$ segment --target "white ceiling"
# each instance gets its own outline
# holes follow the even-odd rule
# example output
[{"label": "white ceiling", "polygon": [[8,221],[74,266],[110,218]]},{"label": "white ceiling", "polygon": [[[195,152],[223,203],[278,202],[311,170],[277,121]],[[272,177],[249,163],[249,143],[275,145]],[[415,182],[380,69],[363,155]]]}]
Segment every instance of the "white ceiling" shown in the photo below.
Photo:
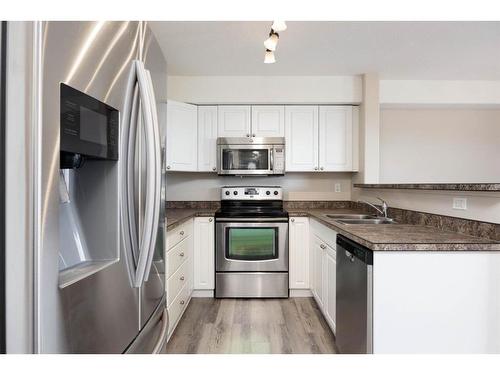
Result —
[{"label": "white ceiling", "polygon": [[287,22],[288,29],[280,34],[275,64],[263,64],[264,51],[263,42],[269,31],[272,22],[181,22],[159,21],[150,23],[167,59],[169,75],[353,75],[377,71],[382,79],[500,80],[500,22],[295,22]]}]

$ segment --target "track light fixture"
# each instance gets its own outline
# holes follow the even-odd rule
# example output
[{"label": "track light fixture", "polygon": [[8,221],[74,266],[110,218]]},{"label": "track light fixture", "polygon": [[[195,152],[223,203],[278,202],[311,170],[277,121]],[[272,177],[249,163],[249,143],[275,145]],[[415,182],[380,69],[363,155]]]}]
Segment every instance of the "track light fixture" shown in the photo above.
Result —
[{"label": "track light fixture", "polygon": [[269,38],[264,41],[264,46],[265,46],[267,50],[275,51],[276,49],[279,38],[279,34],[273,31],[271,31],[269,35]]},{"label": "track light fixture", "polygon": [[285,21],[274,21],[271,28],[275,31],[278,32],[285,31],[287,28]]},{"label": "track light fixture", "polygon": [[265,57],[264,59],[264,63],[268,64],[275,63],[276,61],[274,54],[274,52],[272,50],[266,49]]},{"label": "track light fixture", "polygon": [[271,27],[270,33],[268,38],[264,41],[264,45],[266,49],[264,63],[275,63],[276,61],[274,54],[275,49],[276,51],[278,40],[279,42],[279,36],[278,32],[284,31],[287,27],[284,21],[274,21]]}]

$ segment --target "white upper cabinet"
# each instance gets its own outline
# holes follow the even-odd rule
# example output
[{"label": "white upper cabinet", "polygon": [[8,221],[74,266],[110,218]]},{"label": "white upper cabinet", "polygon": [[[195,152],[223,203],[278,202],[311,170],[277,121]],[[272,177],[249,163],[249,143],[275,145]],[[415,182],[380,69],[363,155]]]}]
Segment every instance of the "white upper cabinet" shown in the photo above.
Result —
[{"label": "white upper cabinet", "polygon": [[197,119],[198,113],[197,106],[193,105],[169,100],[167,103],[167,119],[166,146],[167,170],[172,171],[197,171],[197,133],[198,123]]},{"label": "white upper cabinet", "polygon": [[320,171],[353,171],[353,106],[319,106],[319,165]]},{"label": "white upper cabinet", "polygon": [[251,122],[251,132],[253,137],[285,137],[285,106],[273,105],[264,105],[262,106],[252,106],[251,109],[252,113]]},{"label": "white upper cabinet", "polygon": [[217,106],[198,106],[198,166],[197,170],[205,172],[216,172],[216,151],[217,129]]},{"label": "white upper cabinet", "polygon": [[318,170],[318,159],[319,155],[318,148],[318,106],[285,106],[285,132],[286,144],[285,148],[286,154],[286,171],[308,172]]},{"label": "white upper cabinet", "polygon": [[218,107],[218,137],[249,137],[251,134],[251,106],[223,105]]}]

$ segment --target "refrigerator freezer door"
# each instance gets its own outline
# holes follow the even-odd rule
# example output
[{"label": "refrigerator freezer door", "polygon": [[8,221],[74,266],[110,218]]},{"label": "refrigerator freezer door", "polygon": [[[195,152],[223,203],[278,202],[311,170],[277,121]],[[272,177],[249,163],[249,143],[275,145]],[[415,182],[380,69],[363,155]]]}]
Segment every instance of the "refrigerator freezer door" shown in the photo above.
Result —
[{"label": "refrigerator freezer door", "polygon": [[[36,213],[35,230],[35,283],[36,303],[35,326],[35,351],[43,353],[122,353],[138,334],[139,310],[138,290],[131,287],[126,260],[130,256],[120,245],[119,228],[109,233],[120,248],[119,261],[87,278],[63,289],[58,288],[59,220],[59,101],[59,83],[63,82],[100,100],[122,111],[127,75],[122,73],[129,69],[132,60],[137,54],[139,36],[139,22],[44,22],[39,42],[43,47],[41,62],[43,88],[40,94],[42,110],[42,123],[36,143],[35,156],[39,183],[37,196],[35,200]],[[109,184],[116,192],[109,202],[110,206],[93,215],[88,214],[83,220],[93,220],[95,225],[119,224],[118,187],[119,167],[109,169],[110,173],[101,183]],[[90,207],[93,198],[87,197]]]}]

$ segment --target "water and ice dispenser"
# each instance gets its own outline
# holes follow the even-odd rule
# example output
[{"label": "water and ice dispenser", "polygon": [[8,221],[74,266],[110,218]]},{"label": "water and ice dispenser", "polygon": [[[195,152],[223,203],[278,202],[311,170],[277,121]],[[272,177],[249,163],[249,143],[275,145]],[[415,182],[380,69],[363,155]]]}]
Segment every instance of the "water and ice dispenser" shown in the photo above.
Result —
[{"label": "water and ice dispenser", "polygon": [[118,171],[119,125],[119,111],[106,104],[65,84],[61,84],[60,151],[59,196],[59,287],[64,288],[105,268],[119,259],[119,175]]}]

